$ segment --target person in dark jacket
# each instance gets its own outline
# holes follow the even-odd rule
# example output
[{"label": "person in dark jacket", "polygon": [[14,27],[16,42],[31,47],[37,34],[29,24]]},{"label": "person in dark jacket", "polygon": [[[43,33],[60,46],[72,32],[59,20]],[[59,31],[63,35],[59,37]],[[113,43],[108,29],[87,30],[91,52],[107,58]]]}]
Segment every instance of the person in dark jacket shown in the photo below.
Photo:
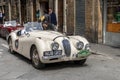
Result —
[{"label": "person in dark jacket", "polygon": [[54,30],[58,30],[56,29],[57,23],[56,15],[51,8],[49,8],[49,21],[54,29]]},{"label": "person in dark jacket", "polygon": [[0,24],[3,24],[4,14],[3,15],[2,11],[0,11]]},{"label": "person in dark jacket", "polygon": [[41,21],[43,28],[43,30],[54,30],[54,29],[50,22],[49,21],[50,16],[49,15],[47,10],[44,10],[44,14],[41,16],[39,20]]}]

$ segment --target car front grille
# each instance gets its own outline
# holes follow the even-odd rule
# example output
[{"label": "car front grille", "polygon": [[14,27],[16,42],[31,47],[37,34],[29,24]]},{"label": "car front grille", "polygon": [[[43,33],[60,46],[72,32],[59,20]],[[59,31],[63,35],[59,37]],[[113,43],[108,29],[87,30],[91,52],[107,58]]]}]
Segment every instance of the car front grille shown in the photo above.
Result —
[{"label": "car front grille", "polygon": [[64,51],[67,57],[69,57],[71,54],[71,49],[70,42],[66,39],[65,39],[61,42],[63,43]]}]

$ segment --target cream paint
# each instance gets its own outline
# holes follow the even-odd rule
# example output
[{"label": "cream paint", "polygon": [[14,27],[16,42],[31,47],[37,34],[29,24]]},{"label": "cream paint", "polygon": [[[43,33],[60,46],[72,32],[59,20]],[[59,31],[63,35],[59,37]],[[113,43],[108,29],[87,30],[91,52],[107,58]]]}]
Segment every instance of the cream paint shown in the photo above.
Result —
[{"label": "cream paint", "polygon": [[[76,49],[75,44],[76,44],[75,42],[81,41],[85,44],[88,44],[88,42],[84,37],[78,36],[69,36],[69,38],[64,35],[61,34],[61,33],[53,31],[35,31],[33,32],[29,32],[29,35],[25,35],[20,37],[16,37],[15,32],[13,32],[8,36],[11,36],[12,37],[14,50],[18,52],[20,54],[21,54],[29,59],[30,59],[30,49],[32,44],[34,44],[37,48],[41,62],[46,63],[51,63],[63,61],[78,60],[84,59],[82,58],[75,58],[77,57],[72,55],[75,55],[80,51]],[[60,59],[56,60],[48,61],[50,60],[44,60],[42,59],[43,55],[43,52],[46,51],[51,51],[51,43],[53,43],[53,39],[55,39],[55,43],[56,42],[58,42],[60,46],[59,45],[59,50],[62,50],[62,55],[65,55],[63,46],[62,42],[65,38],[66,39],[70,42],[71,50],[71,55],[68,57],[65,56]],[[15,40],[16,40],[19,39],[19,47],[17,50],[15,47]],[[54,38],[58,36],[62,36],[56,39]],[[87,59],[87,56],[86,57]]]}]

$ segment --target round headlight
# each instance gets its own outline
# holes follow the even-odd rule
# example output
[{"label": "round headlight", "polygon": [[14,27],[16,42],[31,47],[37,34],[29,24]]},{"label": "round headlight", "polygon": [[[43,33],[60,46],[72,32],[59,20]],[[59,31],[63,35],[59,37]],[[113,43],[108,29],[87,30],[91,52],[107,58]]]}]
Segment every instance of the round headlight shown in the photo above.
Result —
[{"label": "round headlight", "polygon": [[52,50],[58,50],[59,46],[60,45],[56,42],[52,43],[51,46]]},{"label": "round headlight", "polygon": [[80,50],[84,47],[84,43],[80,41],[76,43],[76,47],[79,51]]}]

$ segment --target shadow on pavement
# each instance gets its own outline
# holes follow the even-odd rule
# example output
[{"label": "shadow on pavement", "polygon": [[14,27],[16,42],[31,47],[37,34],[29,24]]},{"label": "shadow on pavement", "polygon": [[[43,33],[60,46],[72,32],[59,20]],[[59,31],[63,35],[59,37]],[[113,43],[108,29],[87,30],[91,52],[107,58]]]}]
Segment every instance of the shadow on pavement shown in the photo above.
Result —
[{"label": "shadow on pavement", "polygon": [[56,70],[66,68],[72,68],[83,67],[87,67],[88,65],[87,64],[81,65],[75,64],[72,62],[58,62],[60,63],[55,63],[47,64],[45,68],[41,70],[44,70],[42,71],[51,70]]},{"label": "shadow on pavement", "polygon": [[12,55],[16,57],[20,60],[24,61],[29,64],[31,64],[31,60],[30,60],[23,56],[18,53],[14,52],[16,53],[11,53]]},{"label": "shadow on pavement", "polygon": [[[56,70],[66,68],[70,68],[68,67],[73,68],[81,67],[85,67],[89,66],[85,63],[84,65],[74,64],[74,62],[70,61],[66,61],[68,62],[62,62],[54,63],[46,64],[45,68],[39,70],[45,71],[48,70]],[[18,59],[23,61],[27,63],[27,64],[31,64],[32,66],[31,60],[30,60],[23,56],[17,53],[13,53],[15,54],[11,54],[14,56],[18,58]],[[33,66],[33,68],[34,68],[34,67]]]}]

